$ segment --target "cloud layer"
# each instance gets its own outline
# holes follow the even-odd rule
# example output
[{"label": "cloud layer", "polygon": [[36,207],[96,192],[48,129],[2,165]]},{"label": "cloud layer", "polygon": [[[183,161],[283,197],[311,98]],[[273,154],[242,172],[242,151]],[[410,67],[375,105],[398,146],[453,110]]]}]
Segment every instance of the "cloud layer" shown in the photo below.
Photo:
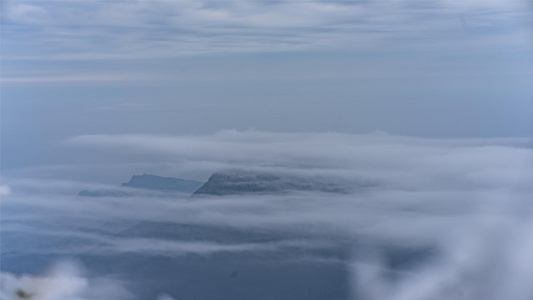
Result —
[{"label": "cloud layer", "polygon": [[[527,19],[523,8],[526,4],[519,1],[504,2],[496,1],[459,4],[454,1],[442,1],[423,5],[418,2],[361,2],[339,1],[330,2],[288,1],[253,1],[244,3],[239,1],[154,1],[120,2],[92,1],[88,3],[66,3],[62,2],[41,3],[29,2],[9,2],[5,4],[5,16],[9,25],[32,27],[41,38],[53,40],[52,47],[62,49],[61,53],[47,53],[50,58],[63,59],[125,59],[135,57],[160,57],[209,52],[254,52],[337,49],[342,48],[376,49],[376,45],[386,46],[394,40],[404,38],[413,42],[404,44],[405,47],[431,47],[428,39],[436,38],[436,33],[461,42],[461,47],[469,45],[479,47],[478,41],[465,41],[461,34],[462,27],[469,26],[468,30],[485,31],[488,36],[498,36],[510,42],[518,42],[507,33],[491,32],[491,28],[510,25],[508,29],[512,31],[511,25]],[[8,27],[8,34],[16,27]],[[420,27],[421,21],[426,26]]]},{"label": "cloud layer", "polygon": [[[122,82],[152,83],[164,81],[167,74],[160,73],[164,69],[157,60],[191,56],[280,53],[357,53],[370,57],[385,54],[422,54],[432,52],[438,55],[458,51],[466,53],[505,52],[523,52],[531,48],[529,41],[529,8],[524,1],[476,1],[463,4],[452,1],[439,1],[430,3],[395,1],[390,2],[374,1],[262,1],[155,1],[105,1],[75,2],[55,1],[40,2],[30,1],[3,1],[3,39],[9,42],[3,50],[3,60],[7,62],[2,81],[8,84],[81,84],[85,83],[112,85]],[[146,68],[145,60],[154,60],[156,68]],[[130,70],[132,60],[140,63],[135,71]],[[120,68],[112,67],[122,61],[126,62]],[[31,61],[33,68],[23,67]]]},{"label": "cloud layer", "polygon": [[[6,179],[13,192],[3,198],[3,210],[12,211],[3,226],[3,233],[71,240],[68,248],[39,247],[39,251],[70,254],[89,253],[96,255],[135,253],[150,257],[179,257],[185,255],[216,255],[222,253],[274,253],[297,249],[296,253],[307,253],[306,260],[320,260],[319,252],[343,245],[354,248],[354,257],[343,262],[353,265],[355,295],[394,300],[413,299],[446,299],[459,295],[465,299],[505,299],[510,294],[515,299],[529,299],[533,292],[524,281],[533,271],[527,260],[531,250],[530,199],[532,194],[530,165],[532,152],[528,138],[438,140],[392,136],[382,132],[364,135],[351,135],[332,133],[280,133],[249,131],[223,131],[213,135],[197,136],[104,135],[79,136],[69,140],[63,146],[115,155],[143,164],[153,163],[166,173],[172,170],[184,177],[201,171],[206,174],[230,168],[249,171],[265,171],[282,175],[321,177],[355,184],[362,179],[371,180],[375,185],[344,194],[305,192],[279,195],[235,196],[195,199],[133,197],[129,198],[99,198],[83,201],[65,193],[65,183],[48,186],[50,195],[56,190],[56,196],[45,199],[34,194],[36,183],[46,186],[46,181]],[[403,275],[399,281],[391,282],[387,268],[379,251],[384,247],[438,247],[438,256],[432,262]],[[252,235],[267,232],[274,240],[255,242],[245,239],[217,240],[217,236],[179,235],[164,238],[156,235],[128,236],[140,221],[167,226],[177,231],[183,223],[198,228],[248,232]],[[89,183],[75,183],[77,187],[92,185]],[[26,251],[13,245],[13,251]],[[365,255],[361,248],[367,249],[371,255]],[[39,211],[42,219],[31,211]]]}]

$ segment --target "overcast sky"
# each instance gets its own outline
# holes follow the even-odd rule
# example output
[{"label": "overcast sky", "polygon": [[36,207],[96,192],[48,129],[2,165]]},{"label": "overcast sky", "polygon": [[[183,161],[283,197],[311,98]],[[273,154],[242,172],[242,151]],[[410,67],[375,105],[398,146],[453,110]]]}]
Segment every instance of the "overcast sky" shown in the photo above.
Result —
[{"label": "overcast sky", "polygon": [[529,104],[533,98],[531,6],[525,1],[390,1],[13,1],[1,1],[2,127],[2,162],[4,170],[40,165],[76,162],[75,154],[65,155],[63,142],[77,136],[92,134],[156,134],[181,135],[212,134],[225,129],[283,132],[336,132],[356,134],[382,130],[394,135],[451,138],[530,136],[533,111]]},{"label": "overcast sky", "polygon": [[[318,238],[340,235],[409,245],[443,243],[442,259],[422,270],[419,276],[395,286],[385,286],[378,276],[354,284],[368,290],[368,297],[387,300],[450,299],[448,291],[458,289],[469,299],[531,299],[531,284],[523,279],[533,276],[530,254],[533,248],[531,218],[531,135],[533,127],[533,8],[528,1],[481,0],[395,1],[216,0],[48,1],[1,0],[0,4],[1,46],[1,162],[2,230],[18,240],[20,236],[65,237],[103,245],[97,250],[103,253],[134,253],[172,257],[192,253],[275,251],[296,246],[305,250],[328,248],[319,241],[288,240],[278,243],[240,243],[224,245],[213,241],[198,243],[152,239],[108,238],[123,228],[99,228],[116,219],[132,225],[146,218],[203,225],[242,227],[316,234]],[[146,173],[205,181],[215,171],[233,168],[286,173],[345,182],[359,188],[349,194],[325,196],[320,193],[194,201],[145,199],[143,195],[129,199],[96,198],[92,201],[73,201],[81,189],[117,189],[134,174]],[[9,251],[75,254],[95,249],[66,249],[55,246],[18,248],[12,241]],[[79,229],[95,225],[93,233]]]}]

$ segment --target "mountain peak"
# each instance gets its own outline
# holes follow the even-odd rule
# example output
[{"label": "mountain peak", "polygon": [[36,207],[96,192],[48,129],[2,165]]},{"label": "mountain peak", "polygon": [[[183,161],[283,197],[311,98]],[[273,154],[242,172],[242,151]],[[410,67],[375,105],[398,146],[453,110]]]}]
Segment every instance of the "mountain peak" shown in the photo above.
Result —
[{"label": "mountain peak", "polygon": [[151,190],[166,191],[173,191],[188,192],[192,193],[198,189],[203,183],[201,182],[171,177],[165,177],[143,173],[142,175],[133,175],[129,182],[124,183],[123,182],[121,186],[125,187],[147,189]]},{"label": "mountain peak", "polygon": [[338,193],[344,193],[348,191],[349,187],[342,182],[331,178],[327,178],[304,176],[299,176],[294,174],[274,173],[275,172],[247,171],[232,170],[212,174],[207,182],[194,193],[194,195],[215,195],[219,196],[226,195],[249,194],[259,194],[282,193],[294,191],[312,191]]}]

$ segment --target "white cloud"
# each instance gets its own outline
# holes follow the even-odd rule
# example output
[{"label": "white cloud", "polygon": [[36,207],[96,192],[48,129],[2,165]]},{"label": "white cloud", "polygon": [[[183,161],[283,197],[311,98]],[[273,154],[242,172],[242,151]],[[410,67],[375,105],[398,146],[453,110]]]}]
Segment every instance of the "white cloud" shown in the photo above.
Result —
[{"label": "white cloud", "polygon": [[[387,281],[387,267],[381,264],[379,255],[373,258],[355,256],[353,263],[356,272],[360,269],[369,276],[363,281],[354,284],[366,287],[369,295],[389,300],[420,299],[450,299],[450,292],[460,291],[468,299],[478,299],[483,287],[491,286],[492,299],[506,299],[506,295],[514,295],[513,299],[529,299],[532,291],[522,278],[530,278],[533,268],[528,262],[531,244],[530,216],[533,211],[530,202],[532,192],[530,167],[532,150],[526,138],[449,140],[413,138],[389,135],[354,135],[330,133],[280,133],[249,131],[223,131],[213,135],[195,136],[121,135],[102,135],[80,136],[69,140],[66,145],[105,151],[110,155],[131,156],[136,163],[142,163],[169,164],[191,170],[198,166],[215,171],[229,167],[306,176],[318,176],[353,182],[369,178],[378,185],[345,194],[303,192],[291,194],[255,196],[230,196],[211,199],[147,199],[143,197],[72,202],[72,197],[60,196],[46,201],[24,193],[17,193],[18,201],[8,201],[2,209],[14,211],[3,230],[8,232],[31,233],[53,236],[73,236],[100,246],[91,248],[80,245],[58,250],[68,252],[91,251],[95,253],[119,253],[130,252],[168,256],[191,254],[208,255],[221,252],[241,253],[268,251],[274,252],[295,247],[305,249],[326,248],[341,240],[343,244],[372,246],[390,245],[439,247],[438,259],[408,274],[394,285]],[[278,233],[292,237],[274,242],[221,242],[205,240],[164,239],[152,236],[120,237],[120,233],[142,220],[174,224],[188,224],[219,228]],[[25,212],[34,210],[46,216],[62,216],[64,224],[78,224],[83,234],[71,228],[69,232],[18,226],[17,221],[23,224],[28,217],[14,209],[17,205],[25,205]],[[36,182],[28,181],[18,185],[17,190],[25,191]],[[113,220],[115,225],[103,230],[106,220]],[[117,234],[111,240],[105,236],[114,230]]]},{"label": "white cloud", "polygon": [[0,295],[2,300],[36,299],[37,300],[96,300],[115,299],[131,299],[133,295],[118,281],[110,279],[100,278],[90,279],[82,277],[82,266],[73,261],[62,261],[54,264],[45,276],[33,276],[29,275],[13,274],[6,272],[1,273]]},{"label": "white cloud", "polygon": [[146,79],[138,76],[129,76],[122,74],[115,75],[107,74],[88,74],[86,75],[70,75],[56,76],[52,75],[39,77],[29,77],[25,76],[19,77],[4,77],[0,79],[1,84],[19,84],[42,83],[94,83],[103,84],[117,82],[122,82],[126,81],[130,82],[135,81],[140,81]]},{"label": "white cloud", "polygon": [[[516,32],[524,26],[515,29],[514,25],[528,19],[524,2],[517,1],[490,3],[478,2],[465,5],[444,1],[429,5],[423,5],[418,2],[379,2],[357,3],[352,2],[286,1],[265,2],[261,1],[139,1],[116,2],[92,1],[88,4],[59,2],[10,5],[5,17],[16,25],[31,26],[38,24],[39,28],[31,28],[40,32],[35,42],[54,40],[55,46],[44,44],[40,54],[29,52],[10,55],[8,59],[29,57],[79,60],[106,59],[155,58],[207,53],[277,52],[309,50],[353,50],[384,51],[383,47],[394,45],[394,50],[438,49],[442,37],[448,39],[446,46],[450,49],[476,49],[488,43],[498,46],[504,40],[512,44],[524,44],[526,37],[506,39],[510,32],[503,33],[493,30],[502,26]],[[474,35],[462,33],[460,15],[467,16],[470,27],[487,29],[484,34]],[[52,17],[48,18],[33,17],[44,10]],[[27,43],[20,40],[21,45]]]},{"label": "white cloud", "polygon": [[[506,186],[512,182],[519,182],[526,170],[520,167],[526,162],[530,154],[528,139],[511,138],[507,139],[438,140],[376,135],[351,135],[331,133],[311,134],[287,134],[249,131],[245,132],[231,131],[222,131],[214,135],[198,136],[111,135],[94,135],[74,137],[66,144],[102,150],[107,152],[133,156],[138,160],[148,157],[160,157],[161,161],[187,164],[190,169],[206,167],[206,162],[211,162],[212,172],[217,170],[212,167],[274,169],[318,175],[322,174],[340,178],[347,177],[357,178],[361,176],[404,188],[415,189],[431,189],[435,186],[474,187],[484,186],[493,188]],[[404,177],[400,173],[409,174]]]},{"label": "white cloud", "polygon": [[0,196],[8,196],[10,195],[12,191],[10,186],[6,185],[0,185]]},{"label": "white cloud", "polygon": [[[524,63],[504,62],[509,70],[502,70],[499,58],[521,54],[524,62],[532,46],[529,38],[531,30],[529,6],[521,1],[497,1],[460,4],[455,1],[439,1],[428,3],[417,1],[184,1],[53,1],[39,2],[31,1],[4,1],[2,32],[5,46],[2,53],[5,64],[2,82],[11,85],[29,84],[34,85],[75,85],[80,84],[119,85],[124,83],[150,85],[174,85],[178,82],[195,82],[239,80],[263,80],[263,76],[276,78],[323,79],[345,80],[350,77],[364,80],[394,78],[394,83],[445,76],[445,82],[454,82],[464,76],[470,87],[474,85],[484,88],[488,85],[483,78],[510,72],[526,81],[530,74]],[[183,70],[180,64],[192,57],[213,57],[222,60],[238,59],[242,63],[249,54],[276,53],[289,61],[288,72],[280,72],[274,63],[275,73],[261,72],[247,68],[232,68],[230,72],[218,72],[205,65],[191,71]],[[310,72],[305,71],[307,67],[292,66],[291,53],[306,54],[328,53],[330,59],[335,52],[345,66],[355,64],[355,68],[336,67],[320,66],[318,73],[313,62]],[[499,88],[512,75],[497,80]],[[392,63],[384,57],[400,58]],[[516,85],[517,80],[510,80],[505,84]],[[468,72],[460,72],[458,68],[468,68]],[[85,66],[76,68],[74,61]],[[364,57],[359,61],[354,61],[353,57]],[[35,70],[44,71],[36,77]],[[486,55],[497,59],[483,59]]]},{"label": "white cloud", "polygon": [[5,4],[5,16],[9,19],[16,22],[34,24],[42,24],[45,22],[50,21],[47,11],[41,6],[35,3],[30,2],[28,3],[9,3]]},{"label": "white cloud", "polygon": [[[227,169],[276,172],[293,176],[325,178],[336,183],[355,186],[351,195],[328,195],[308,193],[294,195],[253,198],[228,197],[214,200],[176,201],[169,199],[150,200],[151,205],[147,206],[143,194],[133,199],[98,199],[88,202],[71,202],[68,195],[89,186],[85,184],[39,180],[25,180],[11,181],[23,195],[16,201],[20,204],[77,209],[71,217],[124,219],[129,220],[152,218],[173,222],[173,220],[203,224],[225,224],[229,226],[284,229],[291,228],[299,230],[302,224],[317,222],[334,227],[339,226],[352,234],[388,238],[395,236],[423,240],[431,236],[435,229],[446,227],[453,218],[453,223],[467,222],[473,214],[491,214],[486,208],[523,204],[531,190],[529,182],[531,175],[527,167],[531,154],[527,139],[514,138],[504,139],[438,140],[402,137],[387,135],[351,135],[330,133],[318,134],[290,134],[247,131],[224,131],[213,135],[199,136],[181,136],[115,135],[81,136],[68,141],[67,145],[100,149],[111,155],[125,156],[144,166],[154,165],[152,171],[157,173],[158,168],[167,172],[169,163],[176,172],[187,178],[187,174],[196,174],[200,168],[206,174]],[[30,194],[36,191],[66,195],[43,202]],[[127,212],[109,209],[107,205],[127,205],[132,208]],[[416,223],[426,221],[429,225],[419,229]],[[382,217],[388,215],[386,223],[379,223]],[[108,173],[113,171],[112,165],[104,168]]]}]

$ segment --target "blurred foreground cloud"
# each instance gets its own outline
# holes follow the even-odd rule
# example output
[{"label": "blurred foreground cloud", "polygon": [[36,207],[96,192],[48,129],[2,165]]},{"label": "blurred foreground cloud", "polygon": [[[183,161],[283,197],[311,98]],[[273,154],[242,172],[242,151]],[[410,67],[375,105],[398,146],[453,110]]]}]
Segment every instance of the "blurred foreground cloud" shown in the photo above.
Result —
[{"label": "blurred foreground cloud", "polygon": [[0,196],[6,196],[11,194],[11,187],[6,185],[0,185]]},{"label": "blurred foreground cloud", "polygon": [[82,300],[131,299],[133,295],[117,281],[109,279],[88,279],[83,277],[82,267],[74,261],[61,261],[54,264],[45,276],[39,276],[15,274],[5,272],[1,272],[0,299],[5,300],[21,300],[25,299],[44,300]]}]

